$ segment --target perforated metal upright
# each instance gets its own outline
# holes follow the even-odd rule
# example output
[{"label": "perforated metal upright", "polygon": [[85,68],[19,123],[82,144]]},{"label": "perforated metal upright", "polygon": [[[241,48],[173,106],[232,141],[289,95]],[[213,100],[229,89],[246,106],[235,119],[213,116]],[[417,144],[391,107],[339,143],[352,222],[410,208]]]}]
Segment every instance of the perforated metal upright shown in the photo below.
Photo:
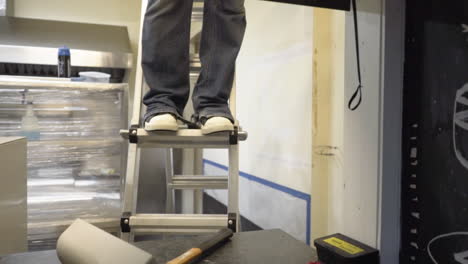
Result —
[{"label": "perforated metal upright", "polygon": [[[239,141],[247,140],[247,133],[241,129],[236,120],[234,131],[217,133],[210,135],[203,135],[199,129],[190,129],[182,127],[176,132],[161,131],[155,132],[148,132],[141,128],[142,102],[142,96],[147,87],[143,79],[142,68],[138,65],[137,74],[137,82],[134,96],[133,113],[129,130],[120,130],[122,137],[129,140],[127,168],[124,184],[121,224],[121,238],[127,241],[132,241],[135,234],[170,233],[195,233],[212,232],[224,227],[228,227],[238,232],[239,218],[238,194],[239,190]],[[166,156],[167,214],[136,214],[140,157],[140,148],[162,148],[167,149]],[[172,150],[177,148],[184,149],[228,149],[229,161],[229,172],[227,176],[186,175],[174,175]],[[194,190],[200,194],[206,189],[228,189],[228,197],[227,214],[221,215],[186,214],[174,214],[174,190]],[[236,88],[234,83],[230,101],[231,114],[236,115]],[[194,10],[200,10],[201,1],[196,1]],[[141,45],[138,62],[141,62]],[[146,7],[147,1],[143,1],[143,6]],[[201,172],[201,167],[195,170]]]}]

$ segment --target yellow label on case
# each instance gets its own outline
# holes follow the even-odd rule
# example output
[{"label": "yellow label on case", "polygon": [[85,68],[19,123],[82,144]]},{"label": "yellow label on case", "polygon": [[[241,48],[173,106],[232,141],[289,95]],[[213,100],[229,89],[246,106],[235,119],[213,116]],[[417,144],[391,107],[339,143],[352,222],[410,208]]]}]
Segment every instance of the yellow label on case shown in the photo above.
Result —
[{"label": "yellow label on case", "polygon": [[324,240],[324,242],[325,242],[348,253],[352,255],[355,255],[365,251],[364,250],[345,241],[335,237],[331,237],[329,238]]}]

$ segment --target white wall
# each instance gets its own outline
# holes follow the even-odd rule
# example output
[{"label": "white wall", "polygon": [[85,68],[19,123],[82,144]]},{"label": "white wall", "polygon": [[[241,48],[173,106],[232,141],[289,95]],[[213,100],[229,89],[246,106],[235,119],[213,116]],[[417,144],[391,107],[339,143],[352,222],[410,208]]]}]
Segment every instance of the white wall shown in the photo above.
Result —
[{"label": "white wall", "polygon": [[[246,6],[248,26],[245,39],[237,66],[237,88],[238,118],[243,128],[249,132],[249,138],[246,143],[241,143],[240,168],[244,173],[240,183],[241,201],[240,207],[241,213],[255,223],[265,228],[279,227],[306,241],[307,226],[310,216],[310,199],[312,168],[312,92],[313,60],[312,56],[313,26],[312,8],[254,0],[246,0]],[[215,151],[205,153],[205,158],[227,166],[227,154]],[[260,179],[248,180],[249,175]],[[208,164],[204,170],[214,169]]]},{"label": "white wall", "polygon": [[[360,107],[354,112],[345,108],[344,115],[344,179],[342,203],[343,213],[346,217],[341,219],[341,226],[340,231],[372,246],[377,246],[378,227],[380,160],[381,106],[382,88],[381,81],[382,59],[381,55],[382,37],[382,1],[368,0],[360,0],[357,5],[361,8],[358,13],[359,19],[360,43],[363,79],[363,101]],[[346,67],[345,80],[345,99],[343,104],[347,105],[349,99],[357,86],[356,59],[352,13],[347,13],[346,18],[346,47],[345,63]]]},{"label": "white wall", "polygon": [[246,3],[248,19],[248,28],[242,50],[238,60],[238,74],[237,78],[238,92],[238,117],[241,123],[249,133],[249,141],[244,145],[241,159],[244,170],[257,172],[257,174],[279,184],[304,192],[309,192],[311,167],[312,92],[312,39],[313,27],[312,8],[251,0]]},{"label": "white wall", "polygon": [[[358,0],[359,32],[363,79],[363,102],[359,109],[353,112],[345,109],[344,116],[344,183],[342,195],[336,198],[341,199],[344,218],[341,218],[336,230],[380,249],[382,258],[380,263],[398,263],[400,216],[401,142],[402,102],[404,43],[404,1],[396,0]],[[352,14],[348,13],[346,17],[345,98],[344,105],[353,93],[357,83],[353,20]]]},{"label": "white wall", "polygon": [[345,67],[344,63],[345,41],[345,12],[335,10],[316,8],[314,12],[314,92],[313,97],[314,107],[313,112],[314,116],[313,139],[313,169],[312,186],[313,200],[312,207],[313,239],[331,234],[341,223],[343,216],[343,207],[342,200],[337,198],[342,197],[343,181],[343,141],[344,131],[343,127],[344,119],[344,75]]},{"label": "white wall", "polygon": [[[86,0],[74,1],[52,0],[16,0],[8,2],[8,8],[12,9],[10,13],[16,17],[31,18],[53,20],[86,23],[126,26],[128,30],[135,63],[138,52],[139,31],[141,4],[141,0]],[[133,71],[130,78],[129,83],[132,91],[135,81],[135,71]]]}]

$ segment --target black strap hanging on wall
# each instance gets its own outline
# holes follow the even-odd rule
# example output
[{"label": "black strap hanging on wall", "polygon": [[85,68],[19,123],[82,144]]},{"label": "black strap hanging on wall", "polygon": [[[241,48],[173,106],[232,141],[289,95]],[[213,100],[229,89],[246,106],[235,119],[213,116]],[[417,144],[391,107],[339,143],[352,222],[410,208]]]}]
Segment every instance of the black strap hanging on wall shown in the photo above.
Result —
[{"label": "black strap hanging on wall", "polygon": [[[357,13],[357,9],[356,0],[352,0],[353,10],[354,21],[355,35],[356,54],[357,58],[357,71],[359,84],[349,101],[348,106],[348,108],[352,111],[356,110],[360,105],[362,101],[362,85],[361,68],[360,59],[359,38],[358,26]],[[357,100],[356,104],[354,102]]]}]

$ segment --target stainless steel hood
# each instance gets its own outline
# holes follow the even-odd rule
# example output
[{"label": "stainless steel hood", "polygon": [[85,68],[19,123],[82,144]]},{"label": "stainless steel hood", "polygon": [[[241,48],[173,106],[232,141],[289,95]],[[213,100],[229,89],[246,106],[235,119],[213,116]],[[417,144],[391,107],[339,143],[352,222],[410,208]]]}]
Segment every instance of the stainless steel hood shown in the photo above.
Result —
[{"label": "stainless steel hood", "polygon": [[132,66],[132,56],[127,29],[125,27],[53,21],[32,19],[17,18],[4,16],[0,18],[0,63],[8,63],[32,65],[57,65],[58,47],[67,46],[71,49],[72,66],[81,67],[113,68],[124,69],[130,69]]}]

